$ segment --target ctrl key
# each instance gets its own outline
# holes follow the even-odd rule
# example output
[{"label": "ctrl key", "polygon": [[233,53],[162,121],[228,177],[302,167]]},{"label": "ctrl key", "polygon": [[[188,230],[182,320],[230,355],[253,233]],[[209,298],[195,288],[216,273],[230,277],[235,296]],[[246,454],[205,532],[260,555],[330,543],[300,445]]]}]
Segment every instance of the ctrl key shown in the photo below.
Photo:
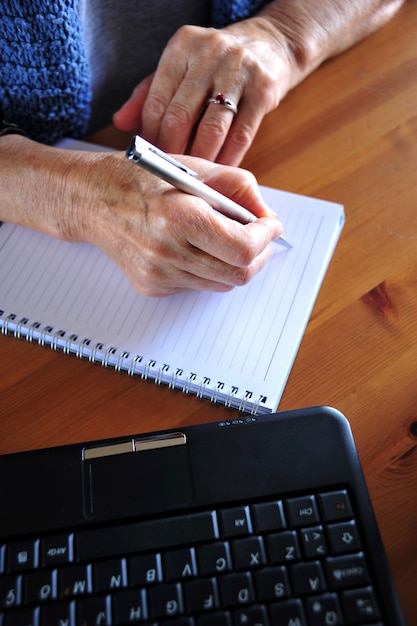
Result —
[{"label": "ctrl key", "polygon": [[342,593],[342,602],[344,611],[349,623],[357,623],[370,621],[380,619],[380,615],[374,591],[371,587],[365,587],[367,588],[348,590]]}]

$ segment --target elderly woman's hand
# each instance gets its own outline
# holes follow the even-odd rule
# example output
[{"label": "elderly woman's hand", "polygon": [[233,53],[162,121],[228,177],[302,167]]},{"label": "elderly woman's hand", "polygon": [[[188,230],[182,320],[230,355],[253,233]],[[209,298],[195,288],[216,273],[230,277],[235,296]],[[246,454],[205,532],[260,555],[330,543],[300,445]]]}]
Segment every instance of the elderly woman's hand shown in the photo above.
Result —
[{"label": "elderly woman's hand", "polygon": [[[123,130],[137,129],[143,137],[168,152],[181,153],[188,152],[192,155],[227,164],[238,165],[249,147],[265,114],[275,108],[290,86],[291,57],[288,52],[284,37],[279,35],[267,19],[253,18],[220,30],[189,26],[182,27],[169,42],[162,56],[156,72],[138,85],[131,97],[114,116],[114,123]],[[217,98],[218,103],[207,104],[210,99],[216,100],[217,94],[223,94]],[[224,99],[233,104],[224,106]],[[237,113],[233,112],[234,104],[238,108]]]},{"label": "elderly woman's hand", "polygon": [[[249,147],[264,116],[278,105],[287,92],[327,59],[349,48],[388,21],[405,0],[357,0],[350,2],[342,0],[276,0],[268,3],[253,17],[230,25],[220,30],[189,26],[182,27],[168,43],[155,73],[139,84],[130,98],[114,116],[114,124],[123,130],[136,130],[148,140],[169,152],[181,153],[185,152],[224,164],[238,165]],[[214,104],[206,104],[214,98]]]},{"label": "elderly woman's hand", "polygon": [[282,234],[282,227],[275,215],[264,203],[253,175],[246,171],[190,157],[179,156],[208,184],[245,207],[259,219],[247,225],[243,225],[218,213],[203,200],[180,191],[127,160],[124,153],[72,151],[42,146],[25,138],[16,135],[2,138],[0,160],[7,184],[0,186],[3,199],[0,218],[42,231],[64,240],[89,242],[100,248],[120,267],[136,290],[144,295],[163,296],[186,290],[209,290],[222,292],[247,283],[263,267],[269,256],[269,242]]},{"label": "elderly woman's hand", "polygon": [[235,168],[217,165],[198,159],[182,157],[192,169],[199,172],[202,180],[245,207],[261,219],[247,225],[243,225],[216,212],[205,201],[180,191],[127,161],[123,154],[103,157],[90,170],[86,183],[91,213],[95,216],[81,236],[99,247],[121,267],[135,289],[145,295],[162,296],[186,290],[230,291],[233,287],[244,285],[263,267],[269,256],[269,243],[283,232],[281,225],[262,200],[254,177],[248,172]]}]

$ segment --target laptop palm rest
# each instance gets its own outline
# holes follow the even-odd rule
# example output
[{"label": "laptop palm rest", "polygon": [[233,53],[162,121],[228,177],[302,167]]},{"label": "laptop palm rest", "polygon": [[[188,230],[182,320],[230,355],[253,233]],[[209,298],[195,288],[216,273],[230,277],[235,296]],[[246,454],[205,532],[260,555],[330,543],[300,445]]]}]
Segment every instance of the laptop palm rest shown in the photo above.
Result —
[{"label": "laptop palm rest", "polygon": [[147,515],[190,503],[193,495],[190,466],[186,437],[182,432],[142,438],[138,437],[121,442],[83,448],[83,466],[84,512],[88,518],[96,520],[107,519],[115,516]]}]

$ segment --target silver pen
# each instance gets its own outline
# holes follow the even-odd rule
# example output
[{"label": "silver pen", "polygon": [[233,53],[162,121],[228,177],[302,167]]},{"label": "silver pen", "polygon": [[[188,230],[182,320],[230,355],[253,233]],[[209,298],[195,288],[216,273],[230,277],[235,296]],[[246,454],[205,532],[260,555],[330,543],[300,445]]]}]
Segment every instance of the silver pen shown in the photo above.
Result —
[{"label": "silver pen", "polygon": [[[255,222],[258,218],[245,208],[199,180],[197,173],[157,148],[139,136],[135,135],[126,151],[127,158],[149,172],[184,192],[198,197],[205,200],[210,206],[222,214],[243,224]],[[281,235],[276,241],[289,248],[293,246]]]}]

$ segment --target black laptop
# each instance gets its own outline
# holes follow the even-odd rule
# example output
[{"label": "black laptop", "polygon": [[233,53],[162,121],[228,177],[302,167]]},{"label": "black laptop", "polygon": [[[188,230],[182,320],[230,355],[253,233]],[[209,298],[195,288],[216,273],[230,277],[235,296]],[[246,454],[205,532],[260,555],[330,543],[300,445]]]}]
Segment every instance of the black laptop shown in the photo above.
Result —
[{"label": "black laptop", "polygon": [[261,417],[225,412],[226,421],[174,430],[2,456],[0,462],[0,626],[95,626],[141,624],[145,626],[332,626],[345,625],[402,626],[403,621],[348,422],[339,412],[329,408],[313,408]]}]

